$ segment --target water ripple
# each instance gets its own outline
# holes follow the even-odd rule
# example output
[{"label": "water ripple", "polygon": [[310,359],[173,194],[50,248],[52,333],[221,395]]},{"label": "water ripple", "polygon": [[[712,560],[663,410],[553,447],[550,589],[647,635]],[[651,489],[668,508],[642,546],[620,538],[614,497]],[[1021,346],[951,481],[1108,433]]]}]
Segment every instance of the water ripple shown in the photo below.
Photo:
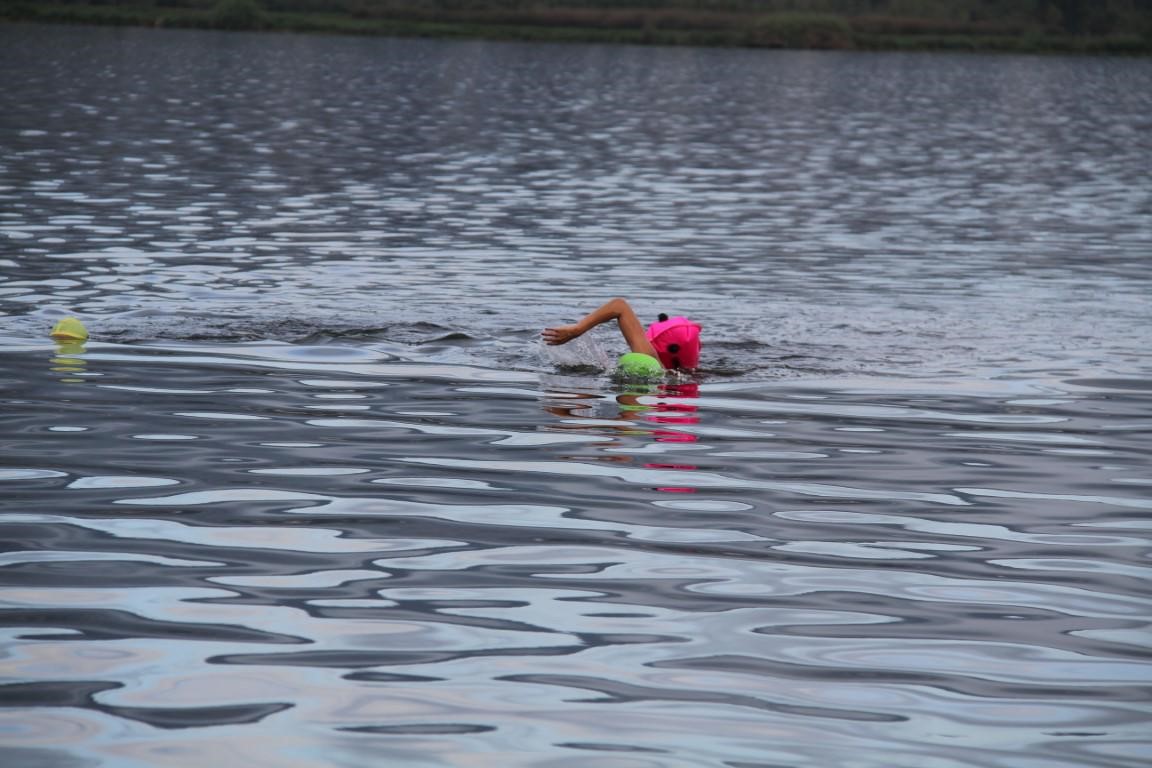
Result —
[{"label": "water ripple", "polygon": [[408,462],[480,471],[546,473],[551,474],[617,478],[627,483],[691,489],[708,488],[770,490],[796,494],[835,498],[921,501],[934,504],[965,505],[969,503],[959,497],[948,494],[867,490],[812,483],[779,483],[749,480],[696,471],[694,467],[685,472],[660,469],[633,469],[614,466],[563,462],[529,462],[489,461],[445,458],[407,458]]}]

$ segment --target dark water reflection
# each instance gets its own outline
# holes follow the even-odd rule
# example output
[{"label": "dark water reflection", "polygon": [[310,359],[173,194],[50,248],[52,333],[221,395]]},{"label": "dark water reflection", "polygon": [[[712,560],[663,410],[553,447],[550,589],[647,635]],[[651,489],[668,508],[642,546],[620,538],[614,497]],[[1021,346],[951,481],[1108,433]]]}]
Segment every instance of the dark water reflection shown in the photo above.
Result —
[{"label": "dark water reflection", "polygon": [[603,754],[629,755],[625,765],[1019,764],[1021,754],[1054,765],[1136,765],[1146,740],[1147,650],[1148,390],[1139,382],[1035,379],[826,381],[813,384],[717,383],[661,386],[644,393],[515,372],[414,376],[403,363],[362,363],[356,354],[302,366],[295,346],[215,358],[104,344],[87,355],[84,373],[61,375],[47,351],[11,352],[7,370],[19,373],[6,422],[4,521],[5,629],[12,683],[4,689],[6,740],[16,764],[70,764],[66,754],[116,764],[189,764],[209,757],[258,764],[467,764],[470,755],[528,765],[597,764]]},{"label": "dark water reflection", "polygon": [[[23,72],[1,98],[0,315],[0,634],[0,764],[18,766],[332,765],[622,767],[1142,766],[1149,754],[1149,412],[1148,62],[1106,59],[836,55],[486,44],[0,27],[0,58]],[[642,387],[615,382],[600,369],[615,351],[609,335],[551,355],[534,341],[539,326],[621,292],[652,313],[671,300],[706,321],[705,376]],[[64,310],[83,316],[95,334],[86,345],[55,347],[45,333]]]}]

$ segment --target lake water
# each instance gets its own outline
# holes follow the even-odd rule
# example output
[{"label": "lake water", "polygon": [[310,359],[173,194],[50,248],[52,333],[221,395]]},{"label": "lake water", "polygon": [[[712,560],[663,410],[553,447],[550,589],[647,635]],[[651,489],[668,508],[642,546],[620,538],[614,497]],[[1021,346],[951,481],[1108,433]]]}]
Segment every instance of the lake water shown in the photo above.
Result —
[{"label": "lake water", "polygon": [[[0,25],[0,378],[1,764],[21,768],[200,766],[531,766],[537,768],[1048,768],[1145,766],[1152,757],[1152,562],[1152,61],[1145,59],[793,52],[508,44]],[[619,383],[607,368],[622,344],[605,328],[561,350],[539,345],[540,328],[572,320],[614,294],[628,296],[643,315],[687,313],[704,325],[703,371],[655,387]],[[53,345],[47,331],[71,313],[93,332],[87,345]]]}]

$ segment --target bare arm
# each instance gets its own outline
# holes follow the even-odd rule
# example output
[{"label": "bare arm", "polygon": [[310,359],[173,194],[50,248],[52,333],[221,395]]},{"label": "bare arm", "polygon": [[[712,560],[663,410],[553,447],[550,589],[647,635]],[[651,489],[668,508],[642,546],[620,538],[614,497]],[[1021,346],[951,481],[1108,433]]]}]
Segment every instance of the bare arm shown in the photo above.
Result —
[{"label": "bare arm", "polygon": [[656,351],[646,337],[644,327],[626,300],[622,298],[614,298],[592,312],[574,324],[545,329],[542,333],[544,341],[550,345],[562,345],[582,335],[597,326],[614,319],[631,350],[658,358]]}]

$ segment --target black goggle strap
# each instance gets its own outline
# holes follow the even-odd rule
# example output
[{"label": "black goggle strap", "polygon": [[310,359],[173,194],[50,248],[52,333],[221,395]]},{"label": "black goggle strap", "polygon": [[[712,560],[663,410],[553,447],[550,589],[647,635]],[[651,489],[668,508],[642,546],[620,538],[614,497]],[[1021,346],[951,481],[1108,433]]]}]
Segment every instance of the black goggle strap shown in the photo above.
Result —
[{"label": "black goggle strap", "polygon": [[[671,353],[675,355],[679,352],[680,348],[679,344],[674,343],[667,346],[667,352]],[[672,368],[681,368],[680,362],[678,357],[674,356],[672,359]],[[658,322],[664,322],[668,320],[668,315],[665,313],[660,313],[658,316]]]}]

